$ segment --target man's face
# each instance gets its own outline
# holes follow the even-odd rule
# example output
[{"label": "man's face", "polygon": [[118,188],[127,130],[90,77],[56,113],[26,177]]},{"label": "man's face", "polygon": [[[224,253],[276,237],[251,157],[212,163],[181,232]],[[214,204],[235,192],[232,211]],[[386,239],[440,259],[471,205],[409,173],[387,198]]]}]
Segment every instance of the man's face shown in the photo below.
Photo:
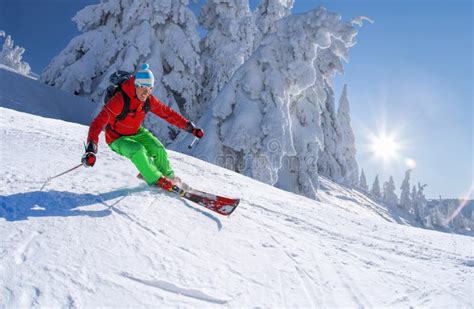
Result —
[{"label": "man's face", "polygon": [[153,87],[137,86],[135,86],[137,98],[141,101],[143,102],[151,95]]}]

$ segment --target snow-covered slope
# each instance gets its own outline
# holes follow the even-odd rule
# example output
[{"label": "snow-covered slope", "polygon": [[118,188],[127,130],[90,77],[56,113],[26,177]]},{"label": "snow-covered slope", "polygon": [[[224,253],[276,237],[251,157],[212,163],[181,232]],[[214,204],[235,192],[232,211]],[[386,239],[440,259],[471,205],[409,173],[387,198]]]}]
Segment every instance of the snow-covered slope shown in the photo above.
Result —
[{"label": "snow-covered slope", "polygon": [[35,79],[19,74],[0,64],[0,78],[1,82],[0,89],[0,106],[5,107],[32,114],[84,124],[89,124],[91,120],[97,105],[84,98],[72,95],[62,90],[47,85]]},{"label": "snow-covered slope", "polygon": [[130,163],[110,151],[101,140],[97,166],[89,169],[84,168],[52,181],[43,192],[39,191],[43,180],[78,164],[83,151],[81,141],[85,138],[88,127],[0,108],[1,159],[0,204],[0,307],[15,308],[44,307],[206,307],[259,308],[411,307],[469,308],[473,306],[472,292],[474,273],[473,238],[419,229],[391,222],[391,216],[361,194],[344,189],[324,179],[319,202],[286,192],[182,154],[170,152],[171,160],[179,175],[191,185],[218,193],[242,198],[241,205],[230,218],[219,216],[191,203],[148,187],[135,178],[136,171]]}]

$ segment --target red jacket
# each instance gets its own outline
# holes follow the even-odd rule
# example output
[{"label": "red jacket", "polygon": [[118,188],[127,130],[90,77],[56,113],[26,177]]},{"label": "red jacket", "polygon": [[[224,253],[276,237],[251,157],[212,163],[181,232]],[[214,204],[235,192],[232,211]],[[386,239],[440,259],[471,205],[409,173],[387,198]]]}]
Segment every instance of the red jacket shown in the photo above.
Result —
[{"label": "red jacket", "polygon": [[[122,90],[130,97],[130,111],[124,119],[116,122],[116,116],[122,112],[124,101],[120,91],[115,94],[105,105],[101,111],[92,122],[89,129],[88,137],[88,141],[92,141],[97,144],[99,135],[103,128],[107,125],[105,132],[107,145],[111,143],[115,140],[122,136],[136,134],[141,125],[144,120],[146,114],[144,110],[144,102],[140,101],[136,96],[134,81],[133,77],[121,84]],[[181,129],[186,129],[188,126],[188,120],[164,104],[152,95],[149,95],[150,111]]]}]

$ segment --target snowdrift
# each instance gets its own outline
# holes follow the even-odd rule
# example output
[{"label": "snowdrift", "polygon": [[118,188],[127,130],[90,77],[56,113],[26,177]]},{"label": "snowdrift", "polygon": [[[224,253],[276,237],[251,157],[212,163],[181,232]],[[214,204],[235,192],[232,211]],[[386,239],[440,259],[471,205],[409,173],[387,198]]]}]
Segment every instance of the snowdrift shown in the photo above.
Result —
[{"label": "snowdrift", "polygon": [[147,186],[135,178],[136,171],[129,162],[111,152],[102,139],[95,168],[81,169],[52,181],[42,193],[38,190],[45,179],[78,164],[83,151],[82,142],[88,132],[85,126],[0,108],[1,159],[0,214],[0,307],[16,308],[43,307],[197,307],[261,308],[413,307],[435,307],[468,308],[474,305],[472,295],[474,258],[472,254],[473,238],[420,229],[395,223],[391,214],[359,193],[348,190],[324,179],[318,202],[271,187],[246,177],[182,154],[170,152],[171,161],[178,174],[191,185],[242,199],[240,206],[230,218],[219,216],[191,203]]},{"label": "snowdrift", "polygon": [[93,102],[85,98],[72,95],[62,90],[47,85],[35,79],[19,74],[0,64],[0,78],[1,82],[0,91],[0,106],[45,117],[64,120],[87,125],[91,122],[94,112],[97,107]]}]

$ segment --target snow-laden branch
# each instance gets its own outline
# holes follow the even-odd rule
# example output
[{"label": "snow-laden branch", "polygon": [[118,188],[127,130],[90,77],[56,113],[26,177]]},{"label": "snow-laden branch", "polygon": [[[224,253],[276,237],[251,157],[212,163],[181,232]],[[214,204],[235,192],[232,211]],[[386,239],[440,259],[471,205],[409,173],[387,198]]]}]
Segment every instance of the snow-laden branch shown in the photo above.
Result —
[{"label": "snow-laden branch", "polygon": [[5,37],[4,43],[0,52],[0,63],[10,68],[23,75],[28,75],[32,72],[29,64],[21,60],[25,50],[24,48],[18,46],[14,46],[14,42],[10,35],[6,35],[5,31],[0,30],[0,37]]}]

